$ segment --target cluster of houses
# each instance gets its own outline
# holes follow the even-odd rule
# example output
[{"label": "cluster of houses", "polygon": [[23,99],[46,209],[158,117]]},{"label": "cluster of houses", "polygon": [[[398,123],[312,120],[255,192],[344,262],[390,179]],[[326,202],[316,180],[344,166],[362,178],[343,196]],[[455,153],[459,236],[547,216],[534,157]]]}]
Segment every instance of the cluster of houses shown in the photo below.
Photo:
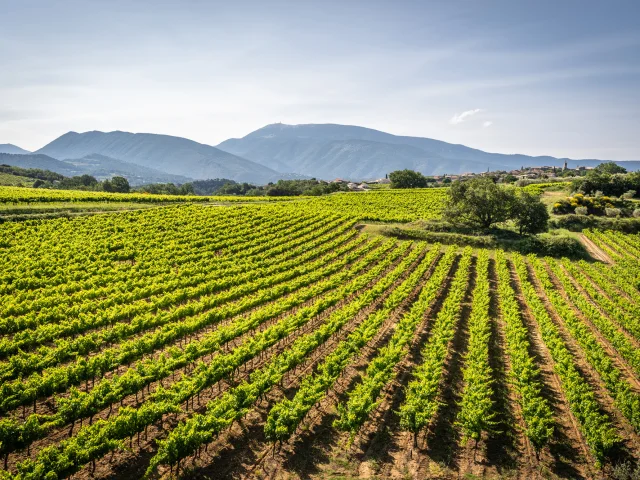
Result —
[{"label": "cluster of houses", "polygon": [[[508,173],[520,179],[526,179],[555,178],[563,172],[568,170],[566,160],[562,169],[553,166],[529,167],[521,167],[521,169],[513,170]],[[573,170],[580,171],[591,170],[593,167],[580,166]]]},{"label": "cluster of houses", "polygon": [[[525,167],[507,172],[505,171],[476,173],[470,172],[453,175],[435,175],[428,177],[433,179],[435,184],[443,184],[458,180],[463,180],[481,176],[492,175],[505,176],[510,175],[520,179],[551,179],[559,176],[568,169],[566,160],[562,168],[551,166]],[[329,183],[345,184],[350,191],[364,191],[371,190],[371,184],[389,184],[392,182],[387,178],[382,178],[375,180],[358,183],[337,178]],[[581,166],[573,170],[578,171],[591,170],[593,167]]]},{"label": "cluster of houses", "polygon": [[359,183],[351,182],[338,178],[337,178],[329,183],[333,183],[346,184],[347,188],[352,191],[366,191],[371,189],[370,184],[389,184],[392,182],[387,178],[382,178],[377,180],[366,182]]}]

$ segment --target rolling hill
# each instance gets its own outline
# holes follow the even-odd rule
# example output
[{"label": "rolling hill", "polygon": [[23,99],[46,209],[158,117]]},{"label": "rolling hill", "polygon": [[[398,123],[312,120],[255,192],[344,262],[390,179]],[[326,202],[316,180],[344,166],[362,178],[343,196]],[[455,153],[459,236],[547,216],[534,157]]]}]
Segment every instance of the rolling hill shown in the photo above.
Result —
[{"label": "rolling hill", "polygon": [[171,136],[141,133],[137,134],[119,131],[107,132],[92,131],[84,133],[68,132],[36,152],[58,159],[83,158],[89,155],[96,154],[175,175],[198,179],[221,178],[229,178],[234,180],[258,183],[266,183],[279,177],[278,172],[265,166],[218,149],[183,138]]},{"label": "rolling hill", "polygon": [[[544,165],[561,167],[566,159],[548,156],[536,157],[517,154],[511,155],[490,153],[464,146],[421,137],[398,136],[365,127],[331,124],[312,124],[298,125],[272,124],[255,131],[240,139],[229,139],[219,144],[218,148],[262,164],[272,169],[290,171],[326,179],[340,177],[354,179],[378,178],[393,170],[407,168],[417,170],[427,175],[450,174],[491,170],[510,170],[526,166],[537,166]],[[569,166],[574,167],[579,165],[594,166],[604,160],[568,160]],[[629,170],[640,170],[640,162],[621,162]]]},{"label": "rolling hill", "polygon": [[0,164],[4,164],[24,168],[32,168],[52,171],[65,176],[70,176],[81,175],[87,172],[69,163],[55,159],[43,154],[16,154],[0,153]]},{"label": "rolling hill", "polygon": [[192,180],[184,176],[173,175],[153,169],[125,162],[96,154],[88,155],[79,159],[72,159],[60,160],[41,154],[6,154],[0,153],[0,164],[4,164],[24,168],[34,168],[52,171],[67,176],[73,176],[85,174],[91,175],[101,180],[115,176],[125,176],[131,185],[138,185],[150,183],[164,183],[168,182],[182,184]]},{"label": "rolling hill", "polygon": [[27,150],[21,148],[15,145],[11,144],[7,143],[9,144],[0,144],[0,153],[15,154],[27,154],[32,153]]}]

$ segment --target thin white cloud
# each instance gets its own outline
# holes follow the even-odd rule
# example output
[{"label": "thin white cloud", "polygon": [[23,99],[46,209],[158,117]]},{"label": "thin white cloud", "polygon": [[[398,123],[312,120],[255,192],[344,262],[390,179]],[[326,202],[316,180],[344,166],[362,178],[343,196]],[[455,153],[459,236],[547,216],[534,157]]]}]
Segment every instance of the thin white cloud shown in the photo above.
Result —
[{"label": "thin white cloud", "polygon": [[456,114],[451,118],[449,123],[453,125],[455,125],[463,122],[470,117],[480,112],[482,110],[480,109],[475,109],[471,110],[465,111],[460,114]]},{"label": "thin white cloud", "polygon": [[492,121],[484,121],[482,125],[483,125],[484,128],[490,127],[493,123]]}]

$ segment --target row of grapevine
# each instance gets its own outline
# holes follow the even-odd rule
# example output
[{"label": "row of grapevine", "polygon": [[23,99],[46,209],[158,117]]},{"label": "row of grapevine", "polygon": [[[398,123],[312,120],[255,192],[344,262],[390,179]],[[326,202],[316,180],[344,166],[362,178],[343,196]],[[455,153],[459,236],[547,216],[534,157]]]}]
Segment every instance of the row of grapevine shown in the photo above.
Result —
[{"label": "row of grapevine", "polygon": [[191,454],[237,420],[244,416],[258,398],[262,398],[274,385],[282,381],[285,374],[305,360],[308,355],[355,317],[359,311],[371,304],[393,284],[402,274],[402,267],[406,267],[416,259],[408,256],[399,267],[382,279],[371,289],[365,292],[342,309],[331,314],[328,320],[318,329],[295,340],[290,347],[272,359],[267,365],[251,374],[248,380],[208,404],[206,415],[197,414],[171,432],[166,440],[161,442],[158,452],[151,462],[148,472],[153,471],[160,464],[172,465]]},{"label": "row of grapevine", "polygon": [[446,283],[446,279],[450,272],[457,255],[457,247],[454,245],[449,247],[434,272],[422,289],[418,298],[409,311],[399,321],[392,336],[387,345],[381,348],[379,352],[370,363],[361,381],[354,389],[349,392],[347,401],[338,405],[339,418],[333,423],[337,428],[355,433],[362,425],[377,406],[380,393],[392,380],[397,373],[397,365],[408,353],[408,346],[415,334],[416,330],[424,319],[426,313],[432,306],[438,294]]},{"label": "row of grapevine", "polygon": [[[623,302],[626,308],[613,301],[606,295],[599,292],[592,282],[594,280],[585,277],[582,271],[565,258],[560,262],[564,268],[573,278],[576,283],[585,291],[589,298],[605,312],[609,318],[613,319],[625,330],[633,336],[636,340],[640,340],[640,326],[637,321],[637,312],[629,312],[634,306],[626,302]],[[599,284],[608,285],[608,281],[600,277],[595,280],[600,280]]]},{"label": "row of grapevine", "polygon": [[480,440],[483,432],[488,432],[495,425],[492,399],[493,391],[492,369],[489,364],[489,343],[491,335],[490,301],[489,266],[489,256],[487,250],[483,250],[478,253],[476,263],[476,284],[472,299],[472,308],[469,319],[469,337],[468,346],[463,373],[463,380],[464,384],[457,422],[460,426],[464,438],[469,438],[476,441]]},{"label": "row of grapevine", "polygon": [[[5,319],[0,325],[0,332],[9,333],[22,330],[24,328],[33,328],[44,323],[48,324],[57,323],[58,320],[68,318],[64,315],[55,316],[56,312],[64,311],[65,305],[55,306],[52,312],[46,305],[39,304],[33,315],[29,317],[22,316],[17,318],[13,315],[7,314]],[[267,231],[260,231],[263,235],[259,238],[255,238],[249,242],[240,242],[245,249],[227,256],[238,260],[256,255],[258,249],[265,249],[269,242],[282,238],[283,234],[293,234],[283,238],[297,237],[293,233],[296,226],[295,222],[287,227],[282,227],[283,231],[271,234]],[[202,266],[210,264],[213,257],[217,260],[213,270],[222,269],[229,266],[229,263],[219,262],[221,250],[226,251],[227,242],[237,243],[239,239],[233,238],[222,242],[210,244],[209,249],[210,256],[201,251],[197,261],[200,266],[200,272],[204,274]],[[145,270],[141,277],[137,277],[146,282],[156,277],[158,271],[153,267],[158,264],[154,261],[149,268]],[[311,232],[305,228],[319,230],[321,224],[314,222],[303,222],[302,228],[296,231],[303,235]],[[115,284],[119,283],[115,277],[105,272],[101,274],[102,281],[108,280]],[[190,263],[184,257],[173,260],[188,269]],[[37,291],[37,295],[55,296],[55,291]],[[29,302],[31,298],[22,299],[22,305]],[[126,279],[127,284],[131,285],[132,277]],[[63,295],[67,296],[70,292],[66,289]],[[21,306],[17,306],[12,309],[17,310]],[[8,303],[10,310],[12,304]],[[94,288],[95,284],[89,287]],[[166,274],[171,275],[171,271]],[[162,253],[158,251],[159,256]],[[175,268],[173,273],[175,277]],[[63,284],[68,287],[68,284]]]},{"label": "row of grapevine", "polygon": [[509,374],[517,395],[521,408],[524,425],[524,433],[538,453],[547,444],[553,435],[555,424],[549,403],[543,396],[539,370],[530,352],[530,343],[528,339],[528,331],[523,322],[521,311],[514,291],[511,285],[511,274],[504,251],[498,250],[495,258],[498,281],[498,295],[501,312],[505,327],[506,349],[510,364]]},{"label": "row of grapevine", "polygon": [[247,414],[257,400],[262,397],[275,385],[281,382],[287,372],[304,361],[307,356],[325,342],[355,317],[360,311],[373,303],[399,279],[422,252],[417,249],[408,255],[398,267],[388,274],[371,288],[352,300],[348,305],[332,313],[327,321],[315,331],[298,338],[280,354],[271,359],[264,367],[253,372],[247,380],[209,403],[205,414],[196,414],[173,430],[165,440],[161,442],[157,453],[151,461],[148,472],[152,472],[161,464],[174,465],[187,456],[192,454],[204,444],[208,443],[219,433]]},{"label": "row of grapevine", "polygon": [[[115,304],[108,308],[102,308],[99,315],[86,312],[79,316],[69,315],[69,320],[56,323],[44,323],[34,328],[22,330],[10,337],[6,337],[0,340],[0,358],[16,353],[18,349],[23,351],[27,348],[53,341],[57,344],[61,340],[71,335],[75,337],[72,343],[65,340],[68,355],[74,351],[73,346],[67,344],[83,342],[78,335],[99,328],[112,326],[124,321],[128,322],[128,332],[124,330],[107,334],[111,343],[121,340],[145,327],[138,319],[144,319],[143,315],[162,310],[166,313],[177,308],[173,305],[180,305],[190,300],[197,299],[201,302],[212,295],[225,290],[227,302],[258,291],[257,290],[308,272],[308,263],[313,262],[316,268],[324,263],[313,260],[342,244],[351,249],[365,238],[355,240],[352,233],[348,232],[327,242],[324,236],[320,237],[322,243],[309,242],[306,248],[297,255],[288,260],[284,259],[275,265],[267,266],[260,270],[252,269],[243,274],[222,271],[210,280],[200,278],[194,286],[177,289],[156,297],[145,296],[132,302],[121,302],[111,297],[103,303]],[[57,345],[44,349],[39,349],[38,356],[52,356],[51,352]],[[86,302],[85,305],[103,302]],[[108,331],[102,330],[100,334],[105,335]],[[131,297],[124,293],[121,297]],[[56,355],[59,361],[64,360]]]},{"label": "row of grapevine", "polygon": [[547,264],[552,271],[573,303],[613,346],[638,375],[640,375],[640,351],[628,337],[609,319],[602,315],[596,306],[595,306],[584,296],[575,289],[570,279],[566,273],[556,265],[554,259],[548,259]]},{"label": "row of grapevine", "polygon": [[[142,275],[147,276],[160,266],[169,267],[176,262],[185,263],[199,258],[204,254],[228,249],[239,243],[244,243],[245,247],[267,235],[273,240],[282,234],[278,227],[286,229],[300,222],[314,221],[312,211],[292,212],[284,209],[262,208],[252,212],[256,218],[247,222],[242,221],[248,212],[243,208],[221,210],[179,206],[140,213],[130,212],[109,216],[70,220],[62,219],[38,224],[36,229],[22,224],[4,232],[7,236],[0,254],[6,268],[1,275],[0,294],[5,296],[45,287],[47,293],[57,288],[69,294],[77,288],[80,281],[88,282],[89,288],[106,284],[101,275],[116,273],[118,280]],[[134,252],[135,266],[113,263],[123,258],[123,252]],[[37,255],[37,247],[45,250]]]},{"label": "row of grapevine", "polygon": [[[36,352],[14,355],[8,362],[0,363],[0,379],[5,380],[27,375],[58,364],[66,360],[98,350],[107,345],[119,345],[135,335],[155,329],[160,329],[146,334],[146,338],[163,334],[162,326],[175,331],[174,322],[187,320],[198,315],[210,313],[212,309],[217,308],[217,318],[212,317],[208,320],[222,320],[290,292],[332,273],[341,266],[341,261],[330,263],[358,245],[358,241],[348,243],[315,260],[311,259],[307,262],[297,266],[294,259],[287,270],[235,286],[234,277],[222,282],[227,289],[214,287],[221,285],[214,280],[197,288],[203,294],[198,301],[182,304],[182,295],[177,295],[171,305],[176,305],[166,310],[154,309],[155,313],[150,313],[134,316],[128,323],[120,322],[108,327],[77,336],[71,340],[63,339],[58,340],[57,345],[40,347]],[[196,330],[186,328],[186,322],[182,331],[192,333]],[[321,249],[312,253],[311,258],[323,252]],[[217,293],[208,296],[209,290]]]},{"label": "row of grapevine", "polygon": [[[615,405],[635,429],[640,433],[640,396],[634,392],[630,384],[624,377],[622,373],[616,366],[594,334],[584,322],[578,318],[571,306],[556,289],[547,272],[538,262],[532,262],[539,282],[545,294],[556,312],[561,319],[574,340],[579,344],[587,361],[599,375],[614,400]],[[536,298],[531,300],[536,303]]]},{"label": "row of grapevine", "polygon": [[[246,249],[224,259],[217,258],[215,264],[211,265],[212,256],[206,253],[217,254],[216,244],[210,244],[210,250],[199,249],[200,256],[196,259],[186,260],[182,258],[176,261],[180,264],[179,269],[168,269],[164,266],[145,271],[145,275],[138,277],[133,276],[119,279],[111,276],[109,285],[98,287],[90,284],[87,288],[66,284],[64,293],[53,289],[47,291],[37,290],[38,295],[44,295],[41,299],[25,295],[15,296],[14,301],[5,303],[1,314],[3,318],[23,316],[30,314],[45,317],[48,323],[62,319],[64,312],[73,317],[115,306],[129,303],[136,300],[153,297],[168,291],[193,286],[207,279],[207,273],[211,271],[227,274],[239,274],[250,271],[250,266],[273,265],[273,257],[278,257],[292,249],[300,249],[304,244],[320,241],[326,236],[330,237],[347,232],[352,223],[339,219],[326,218],[308,224],[306,222],[286,230],[290,234],[286,241],[273,244],[266,231],[261,230],[267,238],[262,237],[259,242],[240,242]],[[26,325],[35,325],[29,321]]]},{"label": "row of grapevine", "polygon": [[[575,366],[575,359],[567,347],[557,327],[550,317],[533,286],[528,280],[528,270],[522,257],[518,254],[514,254],[513,258],[516,270],[525,298],[532,313],[540,329],[542,339],[549,351],[554,362],[554,369],[557,374],[571,410],[578,421],[586,441],[598,462],[602,462],[606,457],[609,451],[620,441],[608,415],[602,413],[593,390]],[[530,261],[538,261],[533,256]]]},{"label": "row of grapevine", "polygon": [[[35,478],[43,478],[44,472],[53,471],[59,475],[71,473],[84,464],[119,446],[121,440],[129,437],[155,422],[165,414],[179,411],[181,404],[235,371],[241,365],[292,333],[315,316],[349,295],[361,289],[387,269],[396,257],[392,255],[384,259],[365,274],[338,288],[332,296],[322,299],[314,305],[300,310],[248,339],[228,354],[214,356],[212,360],[206,363],[200,362],[190,374],[184,376],[167,388],[158,387],[139,408],[122,407],[117,414],[106,421],[100,420],[80,429],[76,435],[55,445],[41,450],[35,460],[26,460],[18,466],[20,472],[27,472]],[[376,284],[378,286],[402,274],[403,269],[407,267],[405,258],[395,269]],[[335,285],[341,285],[343,278],[334,278]],[[314,337],[315,331],[301,338]],[[341,312],[350,307],[350,304],[336,312]],[[406,246],[393,251],[406,251]],[[367,290],[362,296],[369,294],[374,290]]]},{"label": "row of grapevine", "polygon": [[302,420],[313,406],[323,398],[332,387],[347,365],[376,334],[383,323],[400,304],[414,289],[439,255],[440,246],[436,244],[425,257],[419,266],[411,274],[385,301],[382,308],[373,313],[352,333],[335,348],[318,367],[315,373],[307,376],[303,380],[293,399],[284,399],[274,405],[270,411],[264,427],[266,438],[273,441],[280,441],[288,439],[296,430]]},{"label": "row of grapevine", "polygon": [[407,387],[405,400],[399,411],[401,427],[413,433],[415,443],[418,433],[432,422],[440,406],[440,402],[437,397],[443,377],[445,363],[449,350],[449,345],[454,336],[462,309],[462,303],[466,294],[470,269],[472,261],[472,249],[468,246],[464,251],[447,297],[438,313],[431,331],[431,335],[422,352],[422,363],[414,370],[414,378]]},{"label": "row of grapevine", "polygon": [[[278,314],[283,310],[256,310],[248,317],[218,329],[193,342],[183,351],[173,351],[168,355],[142,362],[127,370],[124,374],[101,380],[90,392],[82,392],[72,388],[70,396],[57,399],[58,409],[57,414],[46,416],[37,414],[31,415],[22,425],[15,420],[6,420],[0,424],[5,435],[0,438],[4,452],[8,453],[28,445],[35,439],[45,435],[51,430],[95,414],[104,408],[112,406],[126,396],[140,391],[151,382],[158,381],[163,385],[163,380],[180,368],[184,368],[206,355],[219,351],[221,346]],[[229,373],[229,366],[237,364],[255,350],[255,345],[263,345],[263,336],[271,342],[307,322],[313,315],[317,314],[342,297],[338,294],[329,301],[287,317],[274,326],[253,337],[252,341],[241,346],[232,353],[233,357],[220,355],[210,361],[218,366],[218,370],[212,370],[220,378]],[[330,280],[335,286],[360,273],[362,269],[385,253],[385,249],[378,248],[373,250],[349,270]],[[376,272],[395,260],[402,250],[389,254],[377,268]],[[355,284],[350,286],[351,290],[363,284],[361,279]],[[364,276],[370,279],[375,272]],[[238,355],[244,348],[245,354]],[[283,308],[288,307],[285,301]],[[363,249],[359,254],[367,251]]]},{"label": "row of grapevine", "polygon": [[269,201],[276,202],[289,201],[289,197],[276,197],[262,196],[254,197],[175,195],[166,195],[143,193],[118,193],[70,190],[57,190],[37,189],[24,187],[2,186],[0,190],[0,203],[11,203],[60,202],[123,202],[146,203],[171,203],[194,202],[264,202]]},{"label": "row of grapevine", "polygon": [[[31,402],[38,398],[62,391],[72,385],[76,385],[82,381],[101,376],[105,372],[171,344],[177,339],[194,332],[223,318],[231,318],[235,312],[246,311],[254,305],[258,305],[278,296],[273,297],[272,293],[256,297],[255,302],[241,302],[233,309],[221,309],[209,311],[179,323],[169,323],[160,330],[103,351],[88,360],[82,357],[73,363],[47,370],[45,375],[31,375],[28,379],[5,382],[0,386],[0,406],[5,411]],[[319,284],[296,292],[293,296],[279,299],[275,304],[267,305],[266,309],[253,311],[251,318],[261,318],[266,319],[279,314],[335,287],[337,278],[348,276],[349,270],[336,277],[330,277]],[[370,249],[374,244],[366,245],[331,266],[337,270],[347,265],[362,253]],[[301,283],[311,284],[315,277],[302,278]],[[392,244],[388,244],[383,250],[388,249]],[[400,250],[393,255],[400,255]]]}]

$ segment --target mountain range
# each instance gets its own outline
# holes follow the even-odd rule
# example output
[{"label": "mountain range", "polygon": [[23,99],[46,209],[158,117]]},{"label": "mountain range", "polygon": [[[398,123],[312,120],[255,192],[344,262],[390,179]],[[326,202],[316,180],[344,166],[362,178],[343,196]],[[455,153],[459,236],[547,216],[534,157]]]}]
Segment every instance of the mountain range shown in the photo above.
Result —
[{"label": "mountain range", "polygon": [[[575,160],[545,156],[534,157],[520,154],[511,155],[485,152],[465,146],[422,137],[398,136],[368,128],[333,124],[310,124],[300,125],[272,124],[255,131],[240,139],[230,139],[218,144],[219,148],[278,170],[292,171],[326,179],[338,177],[349,179],[369,179],[383,177],[391,171],[406,168],[416,170],[426,175],[458,174],[468,172],[478,173],[489,170],[512,170],[525,166],[553,166],[562,167],[566,159],[570,167],[597,165],[605,160]],[[640,170],[640,161],[619,162],[629,170]]]},{"label": "mountain range", "polygon": [[[242,182],[263,184],[280,179],[315,178],[329,180],[337,177],[354,180],[367,180],[383,177],[391,171],[407,168],[419,171],[426,175],[454,174],[492,170],[511,170],[529,166],[562,166],[566,160],[569,167],[594,166],[607,160],[575,160],[545,156],[534,157],[520,154],[511,155],[486,152],[465,146],[422,137],[398,136],[369,128],[334,124],[308,124],[300,125],[272,124],[257,130],[242,138],[226,140],[215,147],[179,137],[144,133],[112,132],[93,131],[84,133],[68,132],[33,153],[11,144],[0,145],[0,163],[33,168],[45,168],[67,175],[88,173],[100,178],[123,174],[133,184],[165,182],[182,183],[195,179],[226,178]],[[631,171],[640,170],[640,161],[615,161]]]}]

